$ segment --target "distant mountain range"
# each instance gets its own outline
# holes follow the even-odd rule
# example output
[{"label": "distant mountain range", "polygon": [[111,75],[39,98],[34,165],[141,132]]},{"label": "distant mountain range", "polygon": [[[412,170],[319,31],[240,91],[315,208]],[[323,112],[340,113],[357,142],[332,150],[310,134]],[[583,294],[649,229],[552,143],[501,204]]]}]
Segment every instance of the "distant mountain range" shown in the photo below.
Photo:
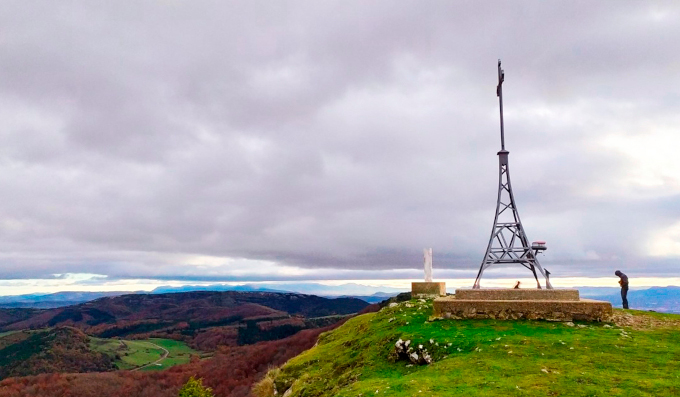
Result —
[{"label": "distant mountain range", "polygon": [[[676,313],[680,314],[680,287],[674,286],[666,287],[654,287],[646,289],[634,290],[629,290],[628,298],[630,309],[649,310],[668,313]],[[589,298],[607,301],[620,308],[622,304],[619,288],[602,288],[602,291],[586,291],[580,290],[580,295],[585,298]]]},{"label": "distant mountain range", "polygon": [[108,296],[117,296],[127,294],[140,293],[138,292],[123,291],[113,292],[79,292],[65,291],[51,294],[32,294],[13,296],[0,296],[0,308],[36,308],[47,309],[68,306],[85,302]]},{"label": "distant mountain range", "polygon": [[337,297],[343,296],[352,297],[380,295],[381,296],[389,297],[408,290],[404,288],[378,287],[364,285],[353,283],[348,283],[340,285],[326,285],[318,283],[287,283],[283,284],[256,284],[232,285],[218,284],[206,286],[187,285],[178,287],[163,286],[155,289],[150,293],[166,293],[196,291],[206,290],[213,291],[252,291],[275,292],[289,292],[320,296]]},{"label": "distant mountain range", "polygon": [[68,306],[83,303],[104,297],[109,297],[132,294],[154,294],[177,293],[197,291],[228,291],[298,293],[332,298],[343,297],[358,298],[370,303],[376,303],[407,290],[387,287],[374,287],[351,283],[335,286],[331,286],[315,283],[293,283],[289,284],[256,284],[234,285],[218,284],[210,285],[160,286],[150,292],[142,291],[92,292],[71,292],[67,291],[49,294],[32,294],[12,296],[0,296],[0,308],[33,308],[48,309]]},{"label": "distant mountain range", "polygon": [[[308,294],[326,297],[346,297],[357,298],[370,303],[376,303],[408,290],[396,288],[367,286],[354,283],[332,286],[315,283],[289,283],[287,284],[258,284],[230,285],[220,284],[204,286],[190,285],[177,287],[169,286],[164,286],[154,289],[150,294],[177,293],[195,291],[243,291],[297,293]],[[130,294],[147,293],[149,292],[60,292],[52,294],[34,294],[15,296],[0,296],[0,308],[36,308],[47,309],[68,306],[86,302],[103,297]],[[628,297],[631,308],[673,313],[680,313],[680,287],[671,286],[667,287],[654,287],[646,289],[634,289],[630,291]],[[621,307],[620,293],[619,288],[609,287],[578,287],[581,297],[609,301],[616,307]],[[449,290],[454,293],[454,288]]]}]

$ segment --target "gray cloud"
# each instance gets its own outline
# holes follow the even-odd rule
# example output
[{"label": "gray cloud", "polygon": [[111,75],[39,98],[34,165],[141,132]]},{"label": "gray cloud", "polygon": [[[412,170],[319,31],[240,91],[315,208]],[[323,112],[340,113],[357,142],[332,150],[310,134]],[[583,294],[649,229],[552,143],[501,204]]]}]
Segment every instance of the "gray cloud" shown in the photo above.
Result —
[{"label": "gray cloud", "polygon": [[[502,58],[506,69],[506,127],[515,195],[530,238],[545,238],[551,246],[543,261],[557,275],[610,275],[612,266],[622,264],[662,276],[676,273],[676,253],[653,258],[647,241],[678,221],[680,181],[672,176],[651,187],[632,180],[641,161],[603,143],[609,137],[658,139],[658,132],[677,130],[680,103],[678,65],[680,58],[673,46],[680,38],[680,7],[669,2],[527,3],[376,2],[272,3],[258,2],[150,2],[102,3],[7,2],[0,14],[0,245],[3,278],[41,278],[56,274],[86,272],[122,277],[224,280],[293,278],[297,276],[232,273],[241,261],[210,269],[183,262],[191,257],[245,258],[310,269],[349,269],[347,275],[383,269],[418,269],[422,247],[434,246],[437,267],[472,270],[478,266],[490,231],[497,179],[498,121],[495,88],[496,58]],[[678,138],[658,145],[678,145]]]}]

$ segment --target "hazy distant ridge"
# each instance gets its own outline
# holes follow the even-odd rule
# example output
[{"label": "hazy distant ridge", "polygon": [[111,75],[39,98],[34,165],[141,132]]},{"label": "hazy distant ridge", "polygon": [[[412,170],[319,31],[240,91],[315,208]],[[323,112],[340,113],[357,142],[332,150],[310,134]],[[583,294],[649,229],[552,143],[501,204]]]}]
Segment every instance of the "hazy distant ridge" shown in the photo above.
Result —
[{"label": "hazy distant ridge", "polygon": [[[358,298],[370,303],[375,303],[407,290],[395,288],[367,286],[351,283],[335,286],[331,286],[315,283],[292,283],[290,284],[262,284],[226,285],[222,284],[203,286],[195,286],[189,285],[177,287],[169,286],[164,286],[154,289],[150,294],[176,293],[196,291],[243,291],[297,293],[310,294],[328,297],[349,297]],[[40,308],[47,309],[68,306],[86,302],[103,297],[142,293],[147,292],[60,292],[52,294],[34,294],[15,296],[0,296],[0,307],[7,308]],[[629,292],[629,299],[631,308],[673,313],[680,313],[680,287],[670,286],[666,287],[654,287],[646,289],[634,289]],[[619,287],[577,287],[582,297],[608,301],[617,307],[621,306]],[[448,292],[455,292],[451,287]]]}]

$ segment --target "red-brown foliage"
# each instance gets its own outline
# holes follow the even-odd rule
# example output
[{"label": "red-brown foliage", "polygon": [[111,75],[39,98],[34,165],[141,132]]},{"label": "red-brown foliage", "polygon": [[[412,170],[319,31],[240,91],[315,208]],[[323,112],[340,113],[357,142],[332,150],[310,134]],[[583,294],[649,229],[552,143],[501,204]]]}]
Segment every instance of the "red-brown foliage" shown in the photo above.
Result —
[{"label": "red-brown foliage", "polygon": [[[10,309],[0,310],[0,323],[7,330],[20,330],[34,327],[38,328],[47,326],[66,325],[88,330],[88,334],[101,334],[119,322],[129,325],[138,322],[160,324],[153,330],[183,322],[202,323],[201,328],[226,325],[240,320],[273,317],[284,317],[289,314],[307,317],[316,317],[354,313],[366,307],[366,302],[353,298],[328,299],[316,296],[289,293],[221,291],[195,291],[191,292],[162,294],[136,294],[102,298],[82,304],[42,311],[42,310]],[[98,332],[89,332],[93,328]]]},{"label": "red-brown foliage", "polygon": [[0,326],[24,320],[33,316],[36,316],[44,311],[40,309],[26,308],[0,308]]},{"label": "red-brown foliage", "polygon": [[[161,372],[140,372],[121,371],[101,373],[49,374],[6,379],[0,382],[0,397],[175,397],[180,387],[192,376],[203,378],[204,384],[214,390],[216,396],[229,397],[248,397],[252,384],[261,378],[269,368],[278,366],[314,345],[320,333],[342,325],[342,321],[329,327],[304,330],[288,338],[242,346],[221,346],[212,359],[194,360],[188,364],[176,366]],[[170,293],[166,296],[142,298],[132,295],[117,299],[107,299],[95,301],[99,312],[91,310],[95,304],[78,305],[83,314],[81,323],[94,315],[111,314],[119,321],[137,323],[142,305],[149,314],[152,307],[158,309],[152,317],[157,322],[172,319],[173,333],[186,329],[190,321],[208,321],[223,318],[227,309],[230,315],[238,314],[250,319],[255,315],[258,320],[271,315],[279,316],[281,309],[303,314],[326,315],[345,312],[359,306],[364,307],[365,302],[347,299],[328,303],[326,299],[292,294],[206,294],[192,293],[185,296]],[[205,346],[217,346],[226,342],[231,345],[236,327],[210,327],[208,332],[199,332],[197,338]],[[261,299],[263,302],[251,303],[247,310],[235,308],[242,302],[234,302],[235,298]],[[41,321],[48,321],[63,312],[45,311],[36,317]],[[260,309],[259,303],[267,303],[272,300],[274,309],[268,308]],[[377,304],[365,308],[362,312],[377,311]],[[75,311],[72,317],[77,319],[81,311]],[[168,303],[169,300],[178,304],[174,307]],[[107,329],[110,323],[100,327]]]},{"label": "red-brown foliage", "polygon": [[369,313],[376,312],[380,310],[380,305],[376,303],[375,303],[367,306],[363,309],[357,313],[359,315]]},{"label": "red-brown foliage", "polygon": [[319,334],[339,325],[324,328],[304,330],[290,337],[275,341],[257,343],[253,345],[234,347],[223,347],[211,358],[173,367],[161,372],[138,372],[120,371],[104,373],[69,374],[50,374],[17,378],[10,378],[0,382],[0,397],[175,397],[180,387],[192,376],[203,378],[203,383],[214,390],[215,396],[230,397],[244,397],[249,395],[252,384],[261,378],[269,368],[281,365],[286,361],[314,345]]},{"label": "red-brown foliage", "polygon": [[291,317],[289,318],[272,320],[268,321],[262,321],[257,324],[259,328],[263,330],[267,330],[285,325],[289,325],[298,327],[303,328],[306,326],[305,319],[300,317]]},{"label": "red-brown foliage", "polygon": [[0,350],[0,377],[36,375],[43,373],[66,372],[100,372],[115,369],[112,359],[104,354],[90,350],[88,346],[89,338],[79,330],[67,327],[61,327],[46,331],[36,332],[29,337]]},{"label": "red-brown foliage", "polygon": [[192,348],[203,351],[214,351],[219,346],[237,346],[238,332],[238,326],[225,326],[223,327],[213,327],[203,330],[196,334],[192,340],[188,342]]}]

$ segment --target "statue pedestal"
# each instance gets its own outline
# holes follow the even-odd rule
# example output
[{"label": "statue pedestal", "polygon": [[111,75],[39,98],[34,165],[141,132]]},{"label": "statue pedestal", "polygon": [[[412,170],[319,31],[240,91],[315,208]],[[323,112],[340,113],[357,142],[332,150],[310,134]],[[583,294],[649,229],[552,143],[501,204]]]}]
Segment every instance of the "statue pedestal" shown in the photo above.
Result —
[{"label": "statue pedestal", "polygon": [[446,296],[446,289],[445,282],[412,282],[412,288],[411,292],[412,298],[434,298],[442,296]]}]

